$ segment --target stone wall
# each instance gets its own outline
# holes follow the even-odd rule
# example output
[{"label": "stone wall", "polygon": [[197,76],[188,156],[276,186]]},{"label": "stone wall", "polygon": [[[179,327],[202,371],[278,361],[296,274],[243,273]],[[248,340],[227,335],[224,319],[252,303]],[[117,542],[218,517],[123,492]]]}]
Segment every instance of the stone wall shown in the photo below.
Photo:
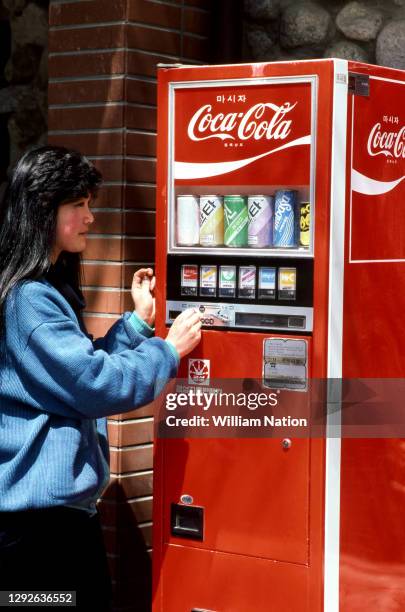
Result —
[{"label": "stone wall", "polygon": [[244,0],[244,61],[267,61],[305,59],[334,57],[378,64],[397,68],[405,69],[405,0],[365,0],[359,1],[337,0]]},{"label": "stone wall", "polygon": [[9,50],[10,56],[7,61],[0,80],[0,115],[7,118],[10,150],[9,155],[9,162],[13,163],[28,146],[38,143],[45,143],[47,138],[47,114],[48,110],[47,97],[48,78],[47,73],[48,47],[48,10],[49,0],[0,0],[2,13],[7,15],[11,32],[11,45]]}]

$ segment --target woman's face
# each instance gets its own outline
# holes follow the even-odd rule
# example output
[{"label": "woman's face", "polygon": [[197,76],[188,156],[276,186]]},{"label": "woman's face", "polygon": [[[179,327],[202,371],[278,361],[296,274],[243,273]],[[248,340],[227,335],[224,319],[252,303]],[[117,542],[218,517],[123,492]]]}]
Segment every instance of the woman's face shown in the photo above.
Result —
[{"label": "woman's face", "polygon": [[91,196],[83,197],[59,205],[57,212],[56,229],[56,235],[55,242],[52,253],[52,263],[55,263],[61,252],[64,251],[72,253],[81,253],[86,249],[87,235],[89,231],[89,226],[94,222],[94,217],[90,209],[90,204]]}]

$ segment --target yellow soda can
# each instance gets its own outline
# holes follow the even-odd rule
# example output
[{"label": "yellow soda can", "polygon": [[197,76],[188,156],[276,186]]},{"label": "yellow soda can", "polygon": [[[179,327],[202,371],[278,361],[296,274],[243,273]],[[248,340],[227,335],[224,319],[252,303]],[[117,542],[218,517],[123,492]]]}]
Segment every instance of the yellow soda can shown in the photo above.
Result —
[{"label": "yellow soda can", "polygon": [[200,197],[200,245],[204,247],[215,247],[223,245],[224,235],[224,209],[222,196],[214,195],[205,195]]},{"label": "yellow soda can", "polygon": [[309,248],[310,233],[310,202],[301,202],[300,207],[300,245],[304,247]]}]

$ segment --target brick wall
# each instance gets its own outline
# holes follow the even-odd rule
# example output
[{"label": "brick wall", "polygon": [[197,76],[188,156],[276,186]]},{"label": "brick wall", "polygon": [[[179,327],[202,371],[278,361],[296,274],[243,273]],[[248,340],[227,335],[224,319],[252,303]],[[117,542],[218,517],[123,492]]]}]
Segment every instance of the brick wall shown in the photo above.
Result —
[{"label": "brick wall", "polygon": [[[94,209],[96,218],[84,257],[85,284],[84,291],[87,301],[86,321],[91,333],[101,336],[124,310],[131,309],[130,282],[135,268],[154,262],[156,134],[156,63],[201,63],[209,61],[210,0],[51,0],[49,42],[49,142],[77,148],[89,156],[103,173],[105,184]],[[152,414],[149,406],[137,411],[109,419],[112,479],[100,505],[107,548],[114,581],[116,610],[150,611],[152,471]]]}]

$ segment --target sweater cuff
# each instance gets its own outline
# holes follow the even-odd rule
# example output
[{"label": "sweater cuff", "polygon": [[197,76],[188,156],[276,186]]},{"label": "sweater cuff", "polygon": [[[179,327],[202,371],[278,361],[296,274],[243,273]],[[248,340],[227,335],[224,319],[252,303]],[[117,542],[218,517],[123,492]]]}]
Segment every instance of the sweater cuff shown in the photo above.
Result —
[{"label": "sweater cuff", "polygon": [[176,360],[177,364],[178,366],[180,362],[180,357],[178,352],[176,348],[173,343],[169,340],[165,339],[165,341],[168,345],[172,353]]},{"label": "sweater cuff", "polygon": [[150,326],[142,319],[139,316],[134,310],[128,319],[128,321],[132,326],[136,332],[140,333],[148,338],[154,335],[154,329]]}]

